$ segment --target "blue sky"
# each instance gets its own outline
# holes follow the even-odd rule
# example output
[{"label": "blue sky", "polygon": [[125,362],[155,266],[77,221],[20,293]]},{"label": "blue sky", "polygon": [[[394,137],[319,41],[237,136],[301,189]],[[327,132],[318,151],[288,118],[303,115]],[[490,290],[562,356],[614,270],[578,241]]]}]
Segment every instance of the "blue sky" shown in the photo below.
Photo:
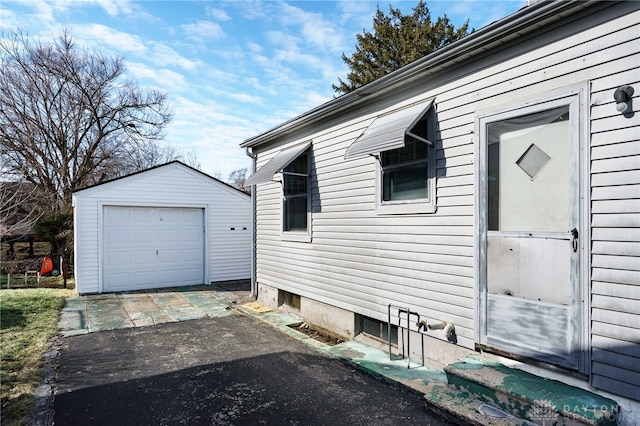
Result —
[{"label": "blue sky", "polygon": [[[228,1],[30,0],[3,0],[0,4],[0,29],[6,30],[22,29],[34,38],[51,39],[66,27],[79,45],[119,55],[125,59],[129,74],[143,87],[155,87],[167,92],[174,115],[164,142],[196,155],[202,171],[226,180],[231,171],[250,166],[250,162],[238,144],[331,99],[334,95],[331,85],[347,75],[348,70],[340,59],[343,52],[349,56],[354,50],[357,33],[370,29],[377,4],[387,13],[390,4],[408,14],[418,1]],[[525,6],[527,0],[490,1],[482,0],[434,1],[427,1],[433,20],[445,13],[457,27],[469,19],[472,27],[478,29]]]}]

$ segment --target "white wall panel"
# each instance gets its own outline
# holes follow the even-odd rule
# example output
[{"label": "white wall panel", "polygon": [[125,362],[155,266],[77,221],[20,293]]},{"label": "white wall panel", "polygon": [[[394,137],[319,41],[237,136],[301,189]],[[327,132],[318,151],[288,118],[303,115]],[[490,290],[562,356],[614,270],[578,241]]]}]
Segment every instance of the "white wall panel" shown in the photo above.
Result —
[{"label": "white wall panel", "polygon": [[[594,384],[611,390],[618,371],[635,359],[640,366],[640,353],[629,348],[640,328],[640,320],[634,325],[628,309],[638,310],[640,278],[636,267],[640,253],[640,198],[640,115],[638,111],[640,63],[640,11],[606,21],[601,13],[588,17],[580,32],[567,27],[539,34],[519,45],[487,52],[466,67],[456,67],[413,81],[410,91],[388,93],[378,106],[369,102],[362,108],[345,111],[321,124],[288,133],[285,139],[257,149],[259,166],[285,147],[313,139],[312,242],[306,243],[286,241],[281,238],[281,191],[278,184],[258,185],[257,243],[258,247],[257,274],[259,282],[384,321],[388,302],[405,305],[431,320],[453,322],[459,334],[459,344],[473,349],[476,337],[475,322],[475,226],[479,218],[475,217],[477,130],[474,125],[479,111],[502,111],[540,101],[541,93],[559,93],[577,85],[588,89],[583,126],[588,171],[582,184],[591,186],[582,208],[590,212],[592,257],[587,250],[591,269],[584,277],[585,292],[593,286],[593,328],[589,330],[594,350],[604,350],[609,356],[593,357]],[[377,215],[375,209],[375,158],[344,161],[344,151],[378,115],[408,103],[435,97],[438,124],[435,156],[437,160],[437,210],[434,214]],[[616,112],[612,92],[622,84],[633,84],[636,90],[634,101],[635,114],[628,118]],[[624,390],[639,393],[639,383],[624,383]],[[607,294],[626,299],[614,302]]]},{"label": "white wall panel", "polygon": [[223,183],[178,163],[170,164],[149,170],[74,193],[75,251],[75,267],[77,291],[81,293],[96,293],[104,290],[102,286],[103,266],[102,250],[105,244],[102,233],[104,209],[109,206],[184,208],[204,209],[205,218],[206,248],[205,283],[249,278],[251,262],[251,198]]}]

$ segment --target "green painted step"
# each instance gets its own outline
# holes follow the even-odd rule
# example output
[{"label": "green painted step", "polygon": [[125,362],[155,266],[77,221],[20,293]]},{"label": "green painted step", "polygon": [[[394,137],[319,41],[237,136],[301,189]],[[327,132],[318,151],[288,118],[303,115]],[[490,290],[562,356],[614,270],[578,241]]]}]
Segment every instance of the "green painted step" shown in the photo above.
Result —
[{"label": "green painted step", "polygon": [[463,426],[535,426],[534,422],[519,418],[509,413],[497,409],[493,406],[475,398],[475,396],[464,390],[457,389],[453,384],[432,383],[424,395],[426,403],[426,409],[440,416],[453,424]]},{"label": "green painted step", "polygon": [[600,396],[586,390],[577,388],[555,380],[546,379],[521,370],[507,367],[501,364],[471,358],[448,365],[445,370],[449,384],[454,386],[461,392],[466,392],[473,398],[512,414],[517,417],[549,426],[556,425],[615,425],[618,406],[615,401]]}]

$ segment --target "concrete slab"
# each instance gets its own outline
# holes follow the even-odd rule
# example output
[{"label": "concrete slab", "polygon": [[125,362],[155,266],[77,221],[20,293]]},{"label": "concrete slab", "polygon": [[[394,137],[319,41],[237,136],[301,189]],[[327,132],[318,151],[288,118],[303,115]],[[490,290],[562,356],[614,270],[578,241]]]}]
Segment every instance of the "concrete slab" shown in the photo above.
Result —
[{"label": "concrete slab", "polygon": [[122,328],[129,328],[134,326],[116,294],[110,294],[103,297],[97,297],[91,296],[86,299],[87,306],[88,330],[92,332],[117,329]]},{"label": "concrete slab", "polygon": [[192,305],[182,294],[175,292],[164,292],[162,293],[153,293],[149,294],[155,304],[157,304],[163,312],[175,321],[182,321],[206,317],[206,313]]},{"label": "concrete slab", "polygon": [[180,290],[181,293],[192,306],[204,312],[208,316],[214,318],[228,315],[227,308],[228,308],[227,304],[220,302],[216,297],[214,293],[206,291],[202,291],[195,289],[189,289],[187,290]]},{"label": "concrete slab", "polygon": [[63,335],[68,336],[88,333],[87,312],[86,299],[78,296],[69,298],[66,299],[65,305],[61,311],[61,315],[57,326],[62,330]]},{"label": "concrete slab", "polygon": [[156,305],[148,293],[132,293],[130,294],[123,294],[119,295],[119,299],[123,307],[131,320],[136,327],[154,325],[173,321],[174,320],[170,317]]},{"label": "concrete slab", "polygon": [[253,300],[250,296],[250,283],[244,279],[211,286],[206,285],[144,291],[76,296],[67,299],[58,324],[63,336],[71,336],[101,331],[150,326],[171,322],[176,322],[204,318],[217,318],[232,315],[228,307]]}]

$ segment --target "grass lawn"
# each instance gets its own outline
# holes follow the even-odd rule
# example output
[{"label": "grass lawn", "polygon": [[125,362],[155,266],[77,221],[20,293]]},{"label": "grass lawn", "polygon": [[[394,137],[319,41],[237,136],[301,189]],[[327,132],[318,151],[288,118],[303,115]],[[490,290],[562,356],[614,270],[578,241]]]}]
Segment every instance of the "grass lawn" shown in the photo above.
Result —
[{"label": "grass lawn", "polygon": [[32,288],[20,289],[0,290],[0,422],[1,426],[28,424],[34,400],[34,391],[42,379],[43,355],[46,350],[49,339],[57,333],[57,323],[60,310],[64,305],[64,299],[74,294],[73,290],[56,288]]}]

